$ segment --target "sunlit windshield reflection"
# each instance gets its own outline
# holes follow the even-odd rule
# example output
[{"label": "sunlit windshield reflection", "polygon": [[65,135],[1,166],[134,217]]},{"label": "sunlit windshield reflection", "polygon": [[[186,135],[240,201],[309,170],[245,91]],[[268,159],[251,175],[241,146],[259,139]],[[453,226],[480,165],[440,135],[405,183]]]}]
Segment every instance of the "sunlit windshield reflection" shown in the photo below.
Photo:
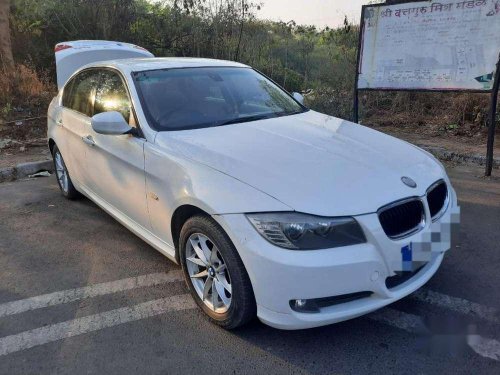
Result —
[{"label": "sunlit windshield reflection", "polygon": [[260,74],[249,68],[238,68],[220,67],[218,68],[191,68],[156,70],[152,71],[140,72],[134,74],[137,89],[141,98],[143,108],[152,126],[159,131],[190,129],[225,125],[294,114],[307,110],[299,104],[284,91]]}]

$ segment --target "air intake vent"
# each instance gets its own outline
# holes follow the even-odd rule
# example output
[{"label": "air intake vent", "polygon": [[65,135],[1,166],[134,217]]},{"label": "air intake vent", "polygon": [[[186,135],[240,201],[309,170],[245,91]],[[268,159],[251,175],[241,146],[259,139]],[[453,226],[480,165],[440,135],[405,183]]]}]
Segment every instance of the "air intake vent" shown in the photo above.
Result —
[{"label": "air intake vent", "polygon": [[425,221],[425,214],[422,202],[417,198],[412,198],[397,202],[396,202],[382,208],[377,212],[383,229],[388,237],[395,239],[406,237],[418,231],[423,228]]},{"label": "air intake vent", "polygon": [[446,209],[447,204],[448,200],[448,190],[445,181],[439,181],[431,186],[428,190],[427,195],[427,200],[431,216],[433,220],[436,220],[443,215],[442,214]]}]

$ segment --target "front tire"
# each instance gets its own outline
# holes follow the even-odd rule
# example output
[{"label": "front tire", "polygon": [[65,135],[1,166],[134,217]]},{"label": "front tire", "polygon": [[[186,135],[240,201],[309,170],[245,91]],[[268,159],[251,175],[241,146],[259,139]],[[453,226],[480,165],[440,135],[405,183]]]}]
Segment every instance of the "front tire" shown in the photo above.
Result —
[{"label": "front tire", "polygon": [[236,249],[227,235],[219,225],[211,217],[198,215],[188,219],[182,228],[179,243],[180,259],[186,282],[195,301],[212,322],[226,329],[233,329],[241,326],[253,319],[256,314],[255,298],[249,277]]},{"label": "front tire", "polygon": [[67,199],[73,200],[79,197],[80,194],[78,192],[75,188],[72,182],[68,171],[61,153],[57,146],[58,145],[54,145],[53,152],[53,159],[55,172],[58,183],[62,193]]}]

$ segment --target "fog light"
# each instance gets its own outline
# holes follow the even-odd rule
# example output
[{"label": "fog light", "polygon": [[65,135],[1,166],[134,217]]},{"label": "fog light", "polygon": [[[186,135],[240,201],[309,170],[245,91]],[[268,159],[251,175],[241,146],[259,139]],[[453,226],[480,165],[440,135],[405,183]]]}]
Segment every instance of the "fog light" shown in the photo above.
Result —
[{"label": "fog light", "polygon": [[319,312],[319,309],[314,300],[298,299],[296,300],[291,300],[290,303],[290,307],[295,311],[305,313],[312,313]]}]

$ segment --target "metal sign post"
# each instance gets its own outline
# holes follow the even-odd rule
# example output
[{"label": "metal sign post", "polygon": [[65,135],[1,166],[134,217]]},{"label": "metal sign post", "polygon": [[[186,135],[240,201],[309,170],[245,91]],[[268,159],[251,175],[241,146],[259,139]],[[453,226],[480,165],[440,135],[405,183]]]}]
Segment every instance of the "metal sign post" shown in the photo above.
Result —
[{"label": "metal sign post", "polygon": [[354,91],[353,95],[354,99],[353,106],[353,123],[359,123],[359,94],[358,83],[360,64],[362,44],[362,39],[364,24],[364,18],[365,6],[362,6],[359,35],[358,40],[357,60],[356,63],[356,72],[354,86]]},{"label": "metal sign post", "polygon": [[492,92],[491,99],[489,118],[489,124],[487,146],[486,164],[485,173],[486,176],[491,176],[493,165],[493,154],[496,123],[497,103],[498,96],[498,92],[500,87],[500,53],[499,55],[499,59],[497,63],[496,70]]}]

